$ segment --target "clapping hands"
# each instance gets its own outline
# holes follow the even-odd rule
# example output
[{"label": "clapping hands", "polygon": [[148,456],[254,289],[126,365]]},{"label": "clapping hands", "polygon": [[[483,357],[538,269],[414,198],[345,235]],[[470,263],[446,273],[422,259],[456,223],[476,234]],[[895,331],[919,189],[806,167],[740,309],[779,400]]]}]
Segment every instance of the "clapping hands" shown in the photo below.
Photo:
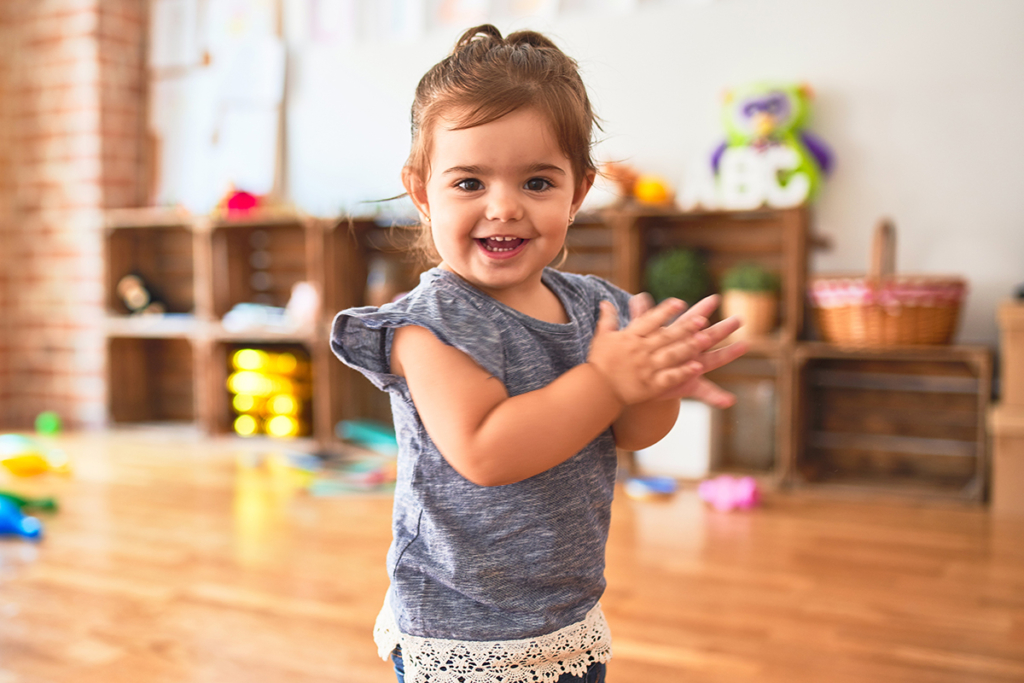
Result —
[{"label": "clapping hands", "polygon": [[718,348],[714,348],[740,327],[741,322],[733,316],[709,327],[709,318],[718,305],[718,296],[710,296],[689,307],[677,299],[668,299],[655,306],[649,294],[639,294],[630,300],[630,324],[619,331],[615,308],[609,301],[602,302],[600,315],[588,359],[608,380],[619,400],[626,406],[654,399],[689,398],[700,400],[713,407],[725,408],[736,402],[733,395],[707,379],[703,375],[734,360],[747,351],[747,345],[741,341]]}]

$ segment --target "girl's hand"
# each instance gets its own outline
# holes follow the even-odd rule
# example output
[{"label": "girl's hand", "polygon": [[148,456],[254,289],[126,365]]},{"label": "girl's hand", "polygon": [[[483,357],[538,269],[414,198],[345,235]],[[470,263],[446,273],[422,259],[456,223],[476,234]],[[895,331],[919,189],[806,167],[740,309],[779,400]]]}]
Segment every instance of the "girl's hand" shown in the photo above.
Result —
[{"label": "girl's hand", "polygon": [[[671,388],[657,398],[689,398],[700,400],[713,407],[725,408],[735,404],[735,396],[702,376],[705,373],[723,366],[744,354],[748,349],[748,345],[741,341],[716,349],[710,350],[738,329],[742,321],[732,316],[704,330],[702,340],[708,344],[701,348],[695,359],[700,366],[699,373]],[[706,319],[718,307],[718,296],[711,296],[702,300],[689,309],[680,319],[690,316]],[[653,301],[649,294],[641,293],[630,299],[630,309],[631,319],[636,319],[645,314],[652,308]]]},{"label": "girl's hand", "polygon": [[701,329],[707,325],[707,318],[698,311],[681,315],[685,309],[685,304],[677,299],[668,299],[652,309],[649,304],[623,329],[619,331],[615,307],[608,301],[601,301],[600,315],[587,360],[608,382],[618,400],[625,406],[641,403],[665,395],[697,378],[703,367],[695,358],[713,343]]}]

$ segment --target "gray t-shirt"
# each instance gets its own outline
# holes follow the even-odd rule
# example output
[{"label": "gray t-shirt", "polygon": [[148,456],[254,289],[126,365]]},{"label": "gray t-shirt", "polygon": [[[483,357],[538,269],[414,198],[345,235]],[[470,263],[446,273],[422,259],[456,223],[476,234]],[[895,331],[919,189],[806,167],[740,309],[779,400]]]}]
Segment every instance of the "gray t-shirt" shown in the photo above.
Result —
[{"label": "gray t-shirt", "polygon": [[403,378],[390,373],[390,354],[394,328],[413,324],[430,330],[439,340],[464,352],[505,385],[510,397],[539,389],[586,360],[603,298],[615,303],[622,326],[628,323],[628,294],[599,278],[544,270],[543,281],[561,301],[571,322],[557,325],[526,316],[484,294],[453,273],[435,268],[423,274],[417,287],[394,304],[345,310],[335,317],[330,345],[341,361],[365,374],[375,386],[389,392],[399,445],[392,542],[386,561],[391,580],[389,599],[399,630],[406,635],[470,641],[524,639],[547,634],[579,621],[594,607],[604,590],[604,556],[616,470],[615,440],[609,428],[570,459],[534,477],[506,486],[482,487],[467,481],[448,464],[426,432]]}]

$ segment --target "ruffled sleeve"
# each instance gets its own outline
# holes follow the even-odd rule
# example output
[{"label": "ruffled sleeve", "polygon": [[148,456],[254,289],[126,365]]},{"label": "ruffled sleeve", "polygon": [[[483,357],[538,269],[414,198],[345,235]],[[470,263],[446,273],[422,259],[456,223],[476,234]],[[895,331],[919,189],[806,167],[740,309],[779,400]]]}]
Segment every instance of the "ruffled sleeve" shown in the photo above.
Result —
[{"label": "ruffled sleeve", "polygon": [[390,354],[394,329],[409,325],[416,325],[429,330],[443,343],[463,351],[485,370],[504,382],[504,356],[498,327],[472,297],[444,280],[445,274],[435,271],[424,273],[419,286],[399,301],[379,307],[359,307],[340,312],[334,319],[331,337],[331,349],[341,361],[362,373],[378,388],[387,391],[405,381],[390,372]]}]

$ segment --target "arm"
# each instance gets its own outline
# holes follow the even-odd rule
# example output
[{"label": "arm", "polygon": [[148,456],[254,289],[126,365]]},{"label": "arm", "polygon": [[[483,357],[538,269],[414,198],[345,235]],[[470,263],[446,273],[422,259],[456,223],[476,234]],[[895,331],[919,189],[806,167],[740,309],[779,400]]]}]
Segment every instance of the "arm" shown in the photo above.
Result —
[{"label": "arm", "polygon": [[601,317],[587,362],[574,368],[540,390],[510,397],[503,385],[462,352],[440,342],[432,333],[420,327],[404,327],[396,331],[392,346],[392,371],[406,378],[410,393],[429,435],[452,467],[467,479],[483,487],[514,483],[546,471],[574,455],[613,423],[626,406],[649,400],[696,376],[698,366],[684,362],[693,356],[683,339],[693,331],[684,325],[663,328],[664,323],[678,314],[681,304],[671,301],[649,311],[620,332],[616,327],[614,310],[609,303],[602,304]]}]

